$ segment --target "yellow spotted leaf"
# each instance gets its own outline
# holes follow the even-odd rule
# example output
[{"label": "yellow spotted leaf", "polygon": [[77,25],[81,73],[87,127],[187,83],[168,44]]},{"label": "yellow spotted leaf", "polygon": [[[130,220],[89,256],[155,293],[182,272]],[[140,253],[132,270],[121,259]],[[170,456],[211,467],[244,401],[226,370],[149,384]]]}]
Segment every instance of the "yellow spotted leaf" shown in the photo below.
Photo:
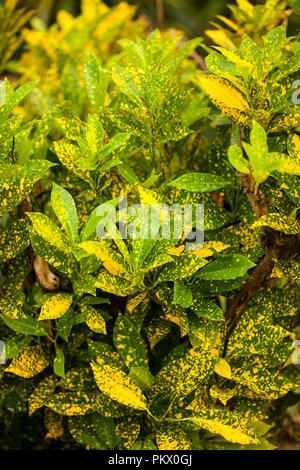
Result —
[{"label": "yellow spotted leaf", "polygon": [[132,294],[136,293],[138,290],[134,284],[134,283],[122,278],[118,276],[115,276],[104,270],[102,270],[96,280],[95,286],[103,291],[111,293],[120,296],[125,297]]},{"label": "yellow spotted leaf", "polygon": [[79,246],[84,250],[91,255],[95,255],[98,259],[102,261],[105,268],[110,274],[123,277],[128,279],[128,275],[121,256],[113,251],[108,245],[107,241],[103,240],[99,241],[88,241],[82,242]]},{"label": "yellow spotted leaf", "polygon": [[182,451],[185,450],[189,450],[192,448],[192,444],[186,432],[178,426],[174,424],[162,424],[158,429],[156,433],[156,439],[157,445],[159,450],[178,450]]},{"label": "yellow spotted leaf", "polygon": [[141,430],[141,426],[136,417],[127,416],[119,419],[115,427],[115,432],[117,436],[121,437],[122,441],[122,446],[127,450],[132,450],[134,442],[138,439]]},{"label": "yellow spotted leaf", "polygon": [[51,375],[42,380],[29,397],[28,401],[29,409],[29,415],[31,415],[37,410],[43,406],[47,399],[51,397],[54,392],[58,379],[55,375]]},{"label": "yellow spotted leaf", "polygon": [[90,305],[85,304],[81,304],[80,308],[83,314],[85,315],[86,321],[87,326],[93,331],[97,333],[107,334],[106,325],[105,321],[100,311],[97,310]]},{"label": "yellow spotted leaf", "polygon": [[199,428],[205,429],[214,434],[219,434],[228,441],[245,445],[250,444],[257,444],[260,442],[252,429],[246,419],[242,417],[242,416],[225,409],[219,409],[210,409],[204,410],[200,413],[191,417],[191,420],[194,424],[199,425]]},{"label": "yellow spotted leaf", "polygon": [[127,300],[126,307],[127,311],[130,313],[132,313],[135,308],[145,299],[148,293],[148,291],[144,291],[133,297]]}]

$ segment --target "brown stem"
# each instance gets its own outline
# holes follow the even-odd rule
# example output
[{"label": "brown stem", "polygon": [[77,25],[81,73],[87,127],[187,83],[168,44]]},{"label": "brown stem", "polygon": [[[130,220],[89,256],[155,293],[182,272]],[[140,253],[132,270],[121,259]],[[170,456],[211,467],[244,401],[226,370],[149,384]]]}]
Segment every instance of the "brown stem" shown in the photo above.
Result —
[{"label": "brown stem", "polygon": [[30,212],[32,212],[32,206],[30,198],[28,195],[18,207],[18,218],[20,219],[24,219],[27,217],[27,213]]}]

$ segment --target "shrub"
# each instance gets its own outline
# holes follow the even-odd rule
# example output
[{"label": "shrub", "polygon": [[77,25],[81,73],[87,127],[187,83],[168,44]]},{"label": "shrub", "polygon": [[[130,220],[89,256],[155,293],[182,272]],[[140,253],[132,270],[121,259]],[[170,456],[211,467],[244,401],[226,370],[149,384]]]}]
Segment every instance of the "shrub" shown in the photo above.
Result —
[{"label": "shrub", "polygon": [[[5,79],[5,103],[0,105],[1,177],[0,239],[0,336],[5,345],[6,364],[0,367],[0,395],[3,448],[22,447],[46,448],[56,438],[56,448],[185,450],[190,449],[274,449],[277,445],[287,407],[297,404],[299,384],[297,351],[299,284],[299,194],[300,152],[298,90],[300,47],[297,38],[287,36],[286,20],[291,12],[284,2],[273,1],[254,7],[246,1],[232,7],[236,22],[221,18],[225,24],[207,34],[219,46],[208,48],[200,37],[187,41],[178,30],[148,32],[146,23],[136,15],[136,9],[124,3],[110,9],[102,2],[82,0],[82,13],[75,18],[65,11],[58,12],[57,22],[48,28],[38,19],[33,22],[35,29],[22,30],[26,44],[17,63],[12,64],[19,77],[13,86]],[[169,237],[157,232],[143,239],[152,207],[163,229],[168,230],[168,213],[155,211],[161,205],[194,209],[184,221],[171,212]],[[190,248],[197,231],[201,206],[204,205],[204,244]],[[129,238],[124,238],[124,195],[127,199]],[[107,221],[112,237],[98,238]],[[204,64],[198,53],[202,47],[208,53]],[[117,220],[107,219],[108,204]],[[18,426],[23,431],[18,439],[12,435]],[[43,425],[46,444],[38,436]]]}]

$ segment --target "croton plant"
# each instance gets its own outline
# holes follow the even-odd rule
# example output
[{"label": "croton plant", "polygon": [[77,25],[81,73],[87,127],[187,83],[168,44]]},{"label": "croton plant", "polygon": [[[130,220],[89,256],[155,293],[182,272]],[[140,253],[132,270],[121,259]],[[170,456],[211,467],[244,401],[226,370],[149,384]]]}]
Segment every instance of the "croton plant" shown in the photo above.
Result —
[{"label": "croton plant", "polygon": [[[300,276],[299,252],[300,168],[300,41],[288,33],[288,18],[297,3],[274,0],[255,6],[245,0],[231,6],[231,19],[221,16],[204,38],[187,39],[181,31],[154,29],[126,2],[110,9],[103,1],[82,0],[79,17],[60,10],[55,23],[48,27],[39,18],[27,19],[34,13],[16,9],[16,1],[7,0],[0,8],[0,20],[6,29],[0,44],[2,78],[0,98],[0,318],[1,359],[0,374],[0,432],[2,449],[37,445],[68,449],[193,450],[208,449],[273,449],[278,446],[280,430],[299,400],[299,355],[300,333],[298,312]],[[204,208],[203,242],[193,250],[188,241],[198,222],[193,211],[189,223],[190,233],[180,230],[184,221],[171,211],[169,236],[143,236],[149,207]],[[134,236],[122,237],[125,196],[129,206],[146,210],[146,220],[128,209],[127,217]],[[112,236],[99,237],[108,203],[116,220]],[[17,45],[21,47],[17,60],[9,61]],[[163,226],[167,215],[158,211]]]}]

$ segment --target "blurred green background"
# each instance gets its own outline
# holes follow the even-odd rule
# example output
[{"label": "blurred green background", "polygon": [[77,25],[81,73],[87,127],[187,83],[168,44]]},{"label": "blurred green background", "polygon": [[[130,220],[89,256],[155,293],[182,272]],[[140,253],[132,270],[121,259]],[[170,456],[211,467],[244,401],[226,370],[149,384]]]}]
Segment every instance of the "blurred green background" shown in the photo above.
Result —
[{"label": "blurred green background", "polygon": [[[214,19],[216,15],[221,14],[230,15],[230,10],[225,6],[229,3],[235,3],[235,1],[217,0],[162,0],[164,11],[164,27],[172,26],[184,30],[188,36],[202,36],[210,21]],[[62,8],[73,14],[78,14],[80,7],[80,0],[24,0],[23,4],[34,8],[38,10],[38,15],[48,24],[54,21],[57,11]],[[127,0],[128,2],[139,6],[139,12],[146,15],[154,25],[157,24],[157,0]],[[300,16],[292,15],[289,20],[289,34],[297,34],[300,29]],[[111,6],[118,4],[121,0],[107,0],[106,3]],[[251,1],[254,4],[265,3],[262,1]]]}]

